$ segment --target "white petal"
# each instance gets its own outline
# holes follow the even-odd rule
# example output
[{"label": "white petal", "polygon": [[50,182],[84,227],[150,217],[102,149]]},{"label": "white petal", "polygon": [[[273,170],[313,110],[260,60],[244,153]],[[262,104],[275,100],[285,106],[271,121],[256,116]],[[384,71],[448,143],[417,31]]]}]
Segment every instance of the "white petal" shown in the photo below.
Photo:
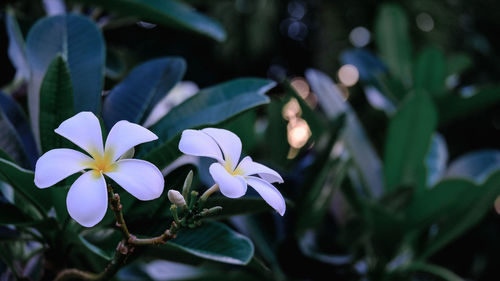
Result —
[{"label": "white petal", "polygon": [[262,164],[252,161],[251,157],[246,156],[240,163],[237,168],[240,173],[245,176],[257,174],[270,183],[278,182],[279,184],[284,182],[281,176],[275,171]]},{"label": "white petal", "polygon": [[214,163],[209,167],[209,171],[212,176],[214,180],[219,186],[221,193],[225,196],[231,198],[238,198],[242,196],[246,193],[247,185],[243,178],[240,176],[234,176],[229,173],[220,163]]},{"label": "white petal", "polygon": [[96,153],[103,154],[103,144],[101,128],[99,121],[95,115],[91,112],[81,112],[61,123],[59,127],[53,130],[58,134],[64,137],[80,147],[92,155],[95,155]]},{"label": "white petal", "polygon": [[149,130],[139,125],[123,120],[116,123],[111,129],[108,135],[105,146],[105,152],[112,151],[113,154],[112,161],[114,161],[124,154],[128,150],[139,144],[151,141],[158,139],[156,135]]},{"label": "white petal", "polygon": [[240,139],[237,135],[230,131],[224,129],[210,128],[206,128],[201,131],[212,137],[217,143],[221,149],[224,155],[224,159],[226,163],[229,162],[231,169],[234,170],[238,164],[242,149],[242,144]]},{"label": "white petal", "polygon": [[164,186],[164,179],[162,174],[156,166],[147,161],[135,159],[124,159],[116,162],[116,169],[112,172],[104,173],[133,196],[140,200],[150,200],[158,198],[162,194]]},{"label": "white petal", "polygon": [[35,177],[34,181],[36,186],[40,188],[45,188],[55,184],[67,177],[77,172],[89,167],[93,159],[82,153],[71,149],[53,149],[42,155],[38,160],[35,167]]},{"label": "white petal", "polygon": [[190,155],[196,156],[209,157],[217,160],[221,163],[224,163],[220,148],[217,144],[211,137],[204,133],[198,130],[193,130],[189,129],[183,131],[181,137],[179,144],[179,150],[184,153]]},{"label": "white petal", "polygon": [[92,227],[102,220],[105,215],[107,209],[108,199],[106,185],[104,178],[101,174],[94,171],[88,171],[77,179],[73,184],[70,189],[67,196],[66,201],[68,211],[71,217],[80,224],[86,227]]},{"label": "white petal", "polygon": [[272,207],[282,216],[284,215],[286,208],[285,200],[281,194],[273,185],[262,179],[257,177],[249,176],[245,178],[248,184],[255,189],[266,202]]}]

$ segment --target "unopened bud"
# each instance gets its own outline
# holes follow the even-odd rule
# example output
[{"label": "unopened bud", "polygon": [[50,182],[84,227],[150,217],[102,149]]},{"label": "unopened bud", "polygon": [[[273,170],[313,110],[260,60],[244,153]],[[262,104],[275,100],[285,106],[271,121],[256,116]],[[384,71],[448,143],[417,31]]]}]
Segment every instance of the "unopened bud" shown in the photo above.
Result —
[{"label": "unopened bud", "polygon": [[205,209],[199,214],[202,216],[207,216],[214,215],[222,211],[223,208],[220,206],[216,206],[209,209]]},{"label": "unopened bud", "polygon": [[182,194],[185,198],[187,198],[191,188],[193,177],[193,172],[191,169],[186,177],[183,185]]},{"label": "unopened bud", "polygon": [[180,192],[176,190],[169,190],[167,195],[170,202],[178,207],[182,207],[186,206],[186,202],[184,198]]}]

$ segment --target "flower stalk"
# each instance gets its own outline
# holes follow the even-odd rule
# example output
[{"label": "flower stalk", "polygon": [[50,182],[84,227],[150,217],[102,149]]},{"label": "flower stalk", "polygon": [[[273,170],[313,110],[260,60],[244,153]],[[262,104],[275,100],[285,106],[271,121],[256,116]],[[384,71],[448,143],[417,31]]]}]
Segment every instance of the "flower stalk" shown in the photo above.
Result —
[{"label": "flower stalk", "polygon": [[[107,189],[110,207],[114,214],[116,221],[116,225],[121,231],[123,238],[119,243],[116,249],[115,256],[110,262],[103,272],[96,274],[75,269],[66,269],[60,272],[55,279],[56,281],[73,280],[110,280],[122,266],[126,263],[127,259],[134,251],[135,247],[163,244],[172,239],[176,238],[177,234],[182,227],[186,227],[193,228],[201,225],[201,219],[221,211],[222,207],[218,206],[207,209],[201,209],[201,205],[204,201],[198,199],[198,191],[191,191],[190,195],[189,206],[185,206],[179,209],[174,202],[170,208],[172,215],[174,219],[168,229],[158,236],[149,238],[139,238],[130,233],[123,215],[123,209],[119,195],[115,193],[112,185],[108,183]],[[217,190],[213,185],[208,191],[204,193],[205,198]],[[190,182],[192,179],[192,172],[187,177]],[[179,218],[179,210],[184,217]]]},{"label": "flower stalk", "polygon": [[127,226],[123,216],[122,207],[118,193],[114,193],[113,188],[111,184],[108,184],[107,188],[110,207],[112,210],[114,214],[116,221],[116,225],[120,230],[121,231],[124,238],[128,240],[130,237],[130,233]]}]

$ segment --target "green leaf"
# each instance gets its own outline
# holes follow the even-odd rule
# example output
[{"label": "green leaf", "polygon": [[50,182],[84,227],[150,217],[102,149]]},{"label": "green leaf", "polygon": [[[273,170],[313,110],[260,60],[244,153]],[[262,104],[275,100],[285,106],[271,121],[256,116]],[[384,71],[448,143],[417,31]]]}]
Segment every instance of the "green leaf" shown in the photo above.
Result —
[{"label": "green leaf", "polygon": [[434,47],[428,47],[422,50],[417,59],[414,71],[414,78],[415,88],[426,90],[430,95],[437,97],[442,96],[447,93],[444,91],[445,81],[447,75],[446,62],[443,52],[439,49]]},{"label": "green leaf", "polygon": [[30,30],[27,37],[26,52],[31,71],[31,77],[28,89],[28,106],[35,136],[39,141],[39,114],[40,88],[45,74],[49,65],[56,56],[61,55],[67,62],[71,76],[75,111],[91,111],[96,114],[100,113],[101,105],[101,94],[103,83],[105,56],[105,47],[102,35],[98,27],[89,18],[73,14],[66,14],[40,19]]},{"label": "green leaf", "polygon": [[190,6],[184,3],[174,0],[109,0],[105,1],[93,0],[78,0],[78,1],[97,5],[125,15],[134,16],[138,17],[146,21],[171,27],[191,31],[209,37],[218,41],[224,41],[226,38],[226,33],[222,26],[217,21],[197,12]]},{"label": "green leaf", "polygon": [[400,186],[407,186],[424,187],[426,179],[425,174],[424,161],[430,145],[431,137],[437,125],[437,115],[434,104],[425,92],[419,91],[410,95],[395,115],[390,119],[385,146],[384,163],[384,172],[387,190],[394,190]]},{"label": "green leaf", "polygon": [[111,92],[106,98],[103,105],[103,118],[107,127],[110,128],[117,122],[121,120],[127,120],[134,123],[143,123],[153,108],[183,77],[186,69],[186,64],[183,58],[177,57],[166,57],[148,61],[134,68],[124,81],[113,88]]},{"label": "green leaf", "polygon": [[[393,209],[389,208],[383,204],[371,204],[369,203],[366,205],[367,211],[364,218],[369,228],[366,232],[371,236],[371,244],[374,249],[374,255],[382,260],[392,258],[400,248],[405,232],[404,221],[402,214]],[[407,196],[404,194],[399,194],[404,198]]]},{"label": "green leaf", "polygon": [[448,75],[458,74],[458,75],[462,73],[473,65],[473,62],[471,58],[468,54],[464,53],[456,53],[454,54],[453,54],[447,58],[447,71]]},{"label": "green leaf", "polygon": [[78,236],[81,243],[89,250],[93,253],[102,258],[108,261],[111,261],[113,258],[113,254],[105,251],[102,249],[93,244],[88,241],[81,235]]},{"label": "green leaf", "polygon": [[164,167],[181,155],[177,147],[181,132],[185,129],[218,124],[237,114],[249,109],[269,102],[269,98],[263,94],[275,86],[275,82],[266,79],[248,78],[241,78],[204,89],[178,106],[174,108],[154,125],[150,128],[154,133],[158,135],[160,144],[154,142],[143,145],[138,153],[138,157],[143,157],[147,160],[162,168]]},{"label": "green leaf", "polygon": [[176,239],[168,241],[166,245],[160,251],[165,259],[176,258],[170,255],[168,249],[177,250],[198,257],[224,263],[244,265],[250,261],[254,253],[254,247],[251,241],[246,237],[232,230],[224,224],[216,222],[209,222],[197,228],[181,230]]},{"label": "green leaf", "polygon": [[38,153],[36,145],[32,131],[30,125],[26,116],[22,108],[12,97],[7,95],[0,91],[0,108],[3,112],[10,123],[16,132],[22,145],[24,151],[27,157],[31,168],[34,168],[36,161],[38,158]]},{"label": "green leaf", "polygon": [[471,96],[465,97],[458,95],[449,95],[442,99],[438,100],[439,118],[440,125],[446,124],[457,120],[458,119],[463,118],[470,114],[492,106],[496,104],[500,101],[500,86],[496,85],[485,88],[479,90]]},{"label": "green leaf", "polygon": [[53,131],[65,120],[74,115],[73,96],[70,73],[67,64],[63,58],[58,54],[50,64],[46,73],[40,89],[40,114],[39,118],[40,138],[41,147],[43,152],[56,148],[64,147],[63,143],[64,139]]},{"label": "green leaf", "polygon": [[0,139],[0,149],[4,151],[9,157],[15,160],[15,162],[25,166],[27,165],[27,156],[22,145],[21,140],[15,129],[6,116],[2,109],[0,107],[0,132],[2,132],[2,135]]},{"label": "green leaf", "polygon": [[46,190],[42,190],[38,188],[34,185],[34,176],[33,172],[24,169],[4,159],[0,159],[0,178],[12,186],[17,193],[21,195],[38,209],[39,212],[43,215],[50,209],[51,205],[50,195]]},{"label": "green leaf", "polygon": [[406,220],[407,229],[423,229],[453,213],[453,209],[459,208],[462,203],[462,197],[470,190],[474,190],[476,188],[472,182],[460,179],[451,179],[439,182],[438,184],[431,189],[416,193],[407,207],[405,216]]},{"label": "green leaf", "polygon": [[387,64],[390,71],[393,76],[397,77],[406,85],[410,84],[411,74],[411,43],[409,35],[408,19],[406,14],[400,6],[396,4],[382,4],[382,5],[377,15],[375,25],[375,42],[381,57]]},{"label": "green leaf", "polygon": [[28,79],[30,74],[25,52],[25,44],[23,36],[17,21],[15,17],[14,10],[8,7],[5,15],[5,19],[6,29],[9,41],[8,50],[8,54],[10,59],[12,63],[16,69],[16,75],[15,79]]},{"label": "green leaf", "polygon": [[446,214],[446,220],[438,225],[438,233],[429,241],[420,257],[424,259],[430,256],[457,238],[478,223],[492,207],[496,198],[500,193],[500,172],[496,172],[489,177],[484,184],[477,186],[473,185],[465,189],[455,201],[452,207]]}]

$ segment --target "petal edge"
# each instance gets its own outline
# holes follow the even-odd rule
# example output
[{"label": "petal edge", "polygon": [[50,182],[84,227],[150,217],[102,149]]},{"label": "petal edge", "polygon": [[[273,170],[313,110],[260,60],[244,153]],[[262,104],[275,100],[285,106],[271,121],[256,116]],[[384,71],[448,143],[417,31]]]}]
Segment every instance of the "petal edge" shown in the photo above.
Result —
[{"label": "petal edge", "polygon": [[283,197],[279,191],[271,184],[264,180],[258,177],[248,176],[246,179],[248,184],[257,191],[262,198],[282,216],[283,216],[286,210],[286,206],[285,201]]}]

